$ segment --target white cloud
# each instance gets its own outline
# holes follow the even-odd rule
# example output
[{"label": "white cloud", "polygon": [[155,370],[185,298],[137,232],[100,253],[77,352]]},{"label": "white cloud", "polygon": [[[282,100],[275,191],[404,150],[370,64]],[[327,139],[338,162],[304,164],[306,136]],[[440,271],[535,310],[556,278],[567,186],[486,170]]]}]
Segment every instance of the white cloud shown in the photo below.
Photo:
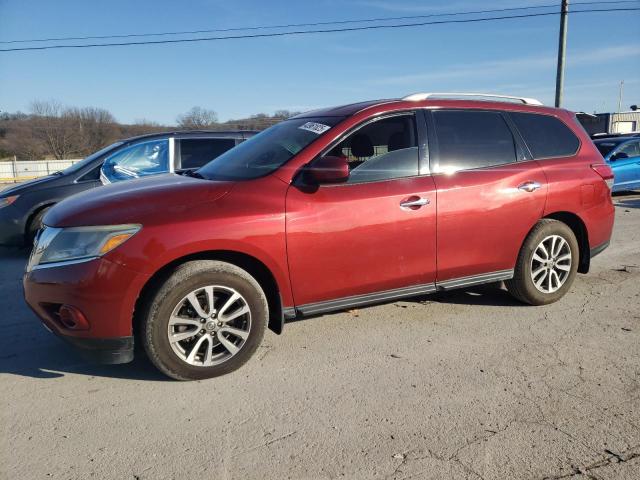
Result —
[{"label": "white cloud", "polygon": [[[511,59],[449,65],[434,66],[427,72],[421,72],[410,74],[390,76],[372,80],[371,83],[377,85],[409,85],[437,81],[470,78],[476,79],[499,78],[517,72],[536,70],[550,70],[555,68],[557,58],[555,54],[547,54],[538,56],[520,57]],[[576,52],[569,51],[567,58],[567,66],[601,65],[607,62],[640,56],[640,46],[630,45],[620,45]]]}]

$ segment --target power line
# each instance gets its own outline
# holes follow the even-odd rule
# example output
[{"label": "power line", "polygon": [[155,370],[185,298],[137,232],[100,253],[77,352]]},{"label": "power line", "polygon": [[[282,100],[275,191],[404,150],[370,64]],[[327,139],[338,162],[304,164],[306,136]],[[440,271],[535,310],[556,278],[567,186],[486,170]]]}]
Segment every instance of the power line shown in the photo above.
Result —
[{"label": "power line", "polygon": [[[30,43],[56,41],[99,40],[122,38],[127,38],[159,36],[169,36],[206,33],[260,30],[335,25],[391,21],[466,15],[495,13],[526,10],[537,9],[555,8],[558,4],[544,4],[546,5],[526,6],[496,9],[469,11],[392,17],[386,17],[333,21],[285,24],[276,25],[241,27],[165,32],[158,32],[123,34],[92,36],[60,37],[43,38],[37,39],[0,40],[0,44]],[[640,3],[637,0],[602,0],[600,1],[591,1],[575,2],[571,5],[618,4]]]},{"label": "power line", "polygon": [[[291,31],[287,32],[280,32],[226,36],[146,41],[137,41],[114,43],[82,44],[70,45],[54,45],[0,49],[1,52],[25,51],[78,48],[114,47],[125,46],[188,43],[211,41],[247,39],[290,36],[295,35],[336,33],[382,29],[392,29],[433,25],[475,23],[489,21],[494,21],[558,15],[559,11],[527,14],[467,19],[420,22],[386,25],[371,25],[356,27]],[[640,8],[617,8],[615,9],[596,9],[574,10],[569,14],[604,12],[640,11]]]}]

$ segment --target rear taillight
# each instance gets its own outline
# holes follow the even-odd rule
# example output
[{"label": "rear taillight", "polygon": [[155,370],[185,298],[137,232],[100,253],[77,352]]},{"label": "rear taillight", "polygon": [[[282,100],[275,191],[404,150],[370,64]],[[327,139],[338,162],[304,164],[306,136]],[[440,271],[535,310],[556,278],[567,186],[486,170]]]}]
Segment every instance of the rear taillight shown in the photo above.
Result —
[{"label": "rear taillight", "polygon": [[592,164],[591,167],[594,171],[600,175],[606,183],[610,190],[613,186],[614,182],[614,176],[613,171],[608,164],[603,163],[601,164]]}]

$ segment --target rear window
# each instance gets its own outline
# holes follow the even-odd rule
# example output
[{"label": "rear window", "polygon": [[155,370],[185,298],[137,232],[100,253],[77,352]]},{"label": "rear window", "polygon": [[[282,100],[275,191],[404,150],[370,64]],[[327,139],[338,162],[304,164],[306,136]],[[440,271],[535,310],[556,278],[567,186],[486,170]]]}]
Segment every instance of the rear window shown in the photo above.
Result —
[{"label": "rear window", "polygon": [[527,144],[532,155],[536,159],[567,156],[571,156],[577,152],[579,145],[579,141],[575,134],[560,120],[552,116],[527,113],[518,113],[512,112],[510,115]]}]

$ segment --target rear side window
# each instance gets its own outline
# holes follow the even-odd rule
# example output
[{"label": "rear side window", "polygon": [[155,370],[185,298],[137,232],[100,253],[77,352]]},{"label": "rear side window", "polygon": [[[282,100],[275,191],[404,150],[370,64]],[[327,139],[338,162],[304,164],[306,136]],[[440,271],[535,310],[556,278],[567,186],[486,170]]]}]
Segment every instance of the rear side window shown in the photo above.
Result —
[{"label": "rear side window", "polygon": [[438,161],[437,172],[450,172],[461,170],[479,168],[516,162],[516,144],[511,131],[501,113],[497,112],[473,111],[434,111],[433,116],[438,147]]},{"label": "rear side window", "polygon": [[570,156],[577,152],[579,145],[579,141],[575,134],[560,120],[552,116],[527,113],[512,113],[509,114],[528,146],[534,158],[538,159],[555,157]]},{"label": "rear side window", "polygon": [[199,168],[235,146],[235,139],[218,139],[200,138],[198,139],[184,139],[180,140],[180,168],[186,169],[195,168]]}]

